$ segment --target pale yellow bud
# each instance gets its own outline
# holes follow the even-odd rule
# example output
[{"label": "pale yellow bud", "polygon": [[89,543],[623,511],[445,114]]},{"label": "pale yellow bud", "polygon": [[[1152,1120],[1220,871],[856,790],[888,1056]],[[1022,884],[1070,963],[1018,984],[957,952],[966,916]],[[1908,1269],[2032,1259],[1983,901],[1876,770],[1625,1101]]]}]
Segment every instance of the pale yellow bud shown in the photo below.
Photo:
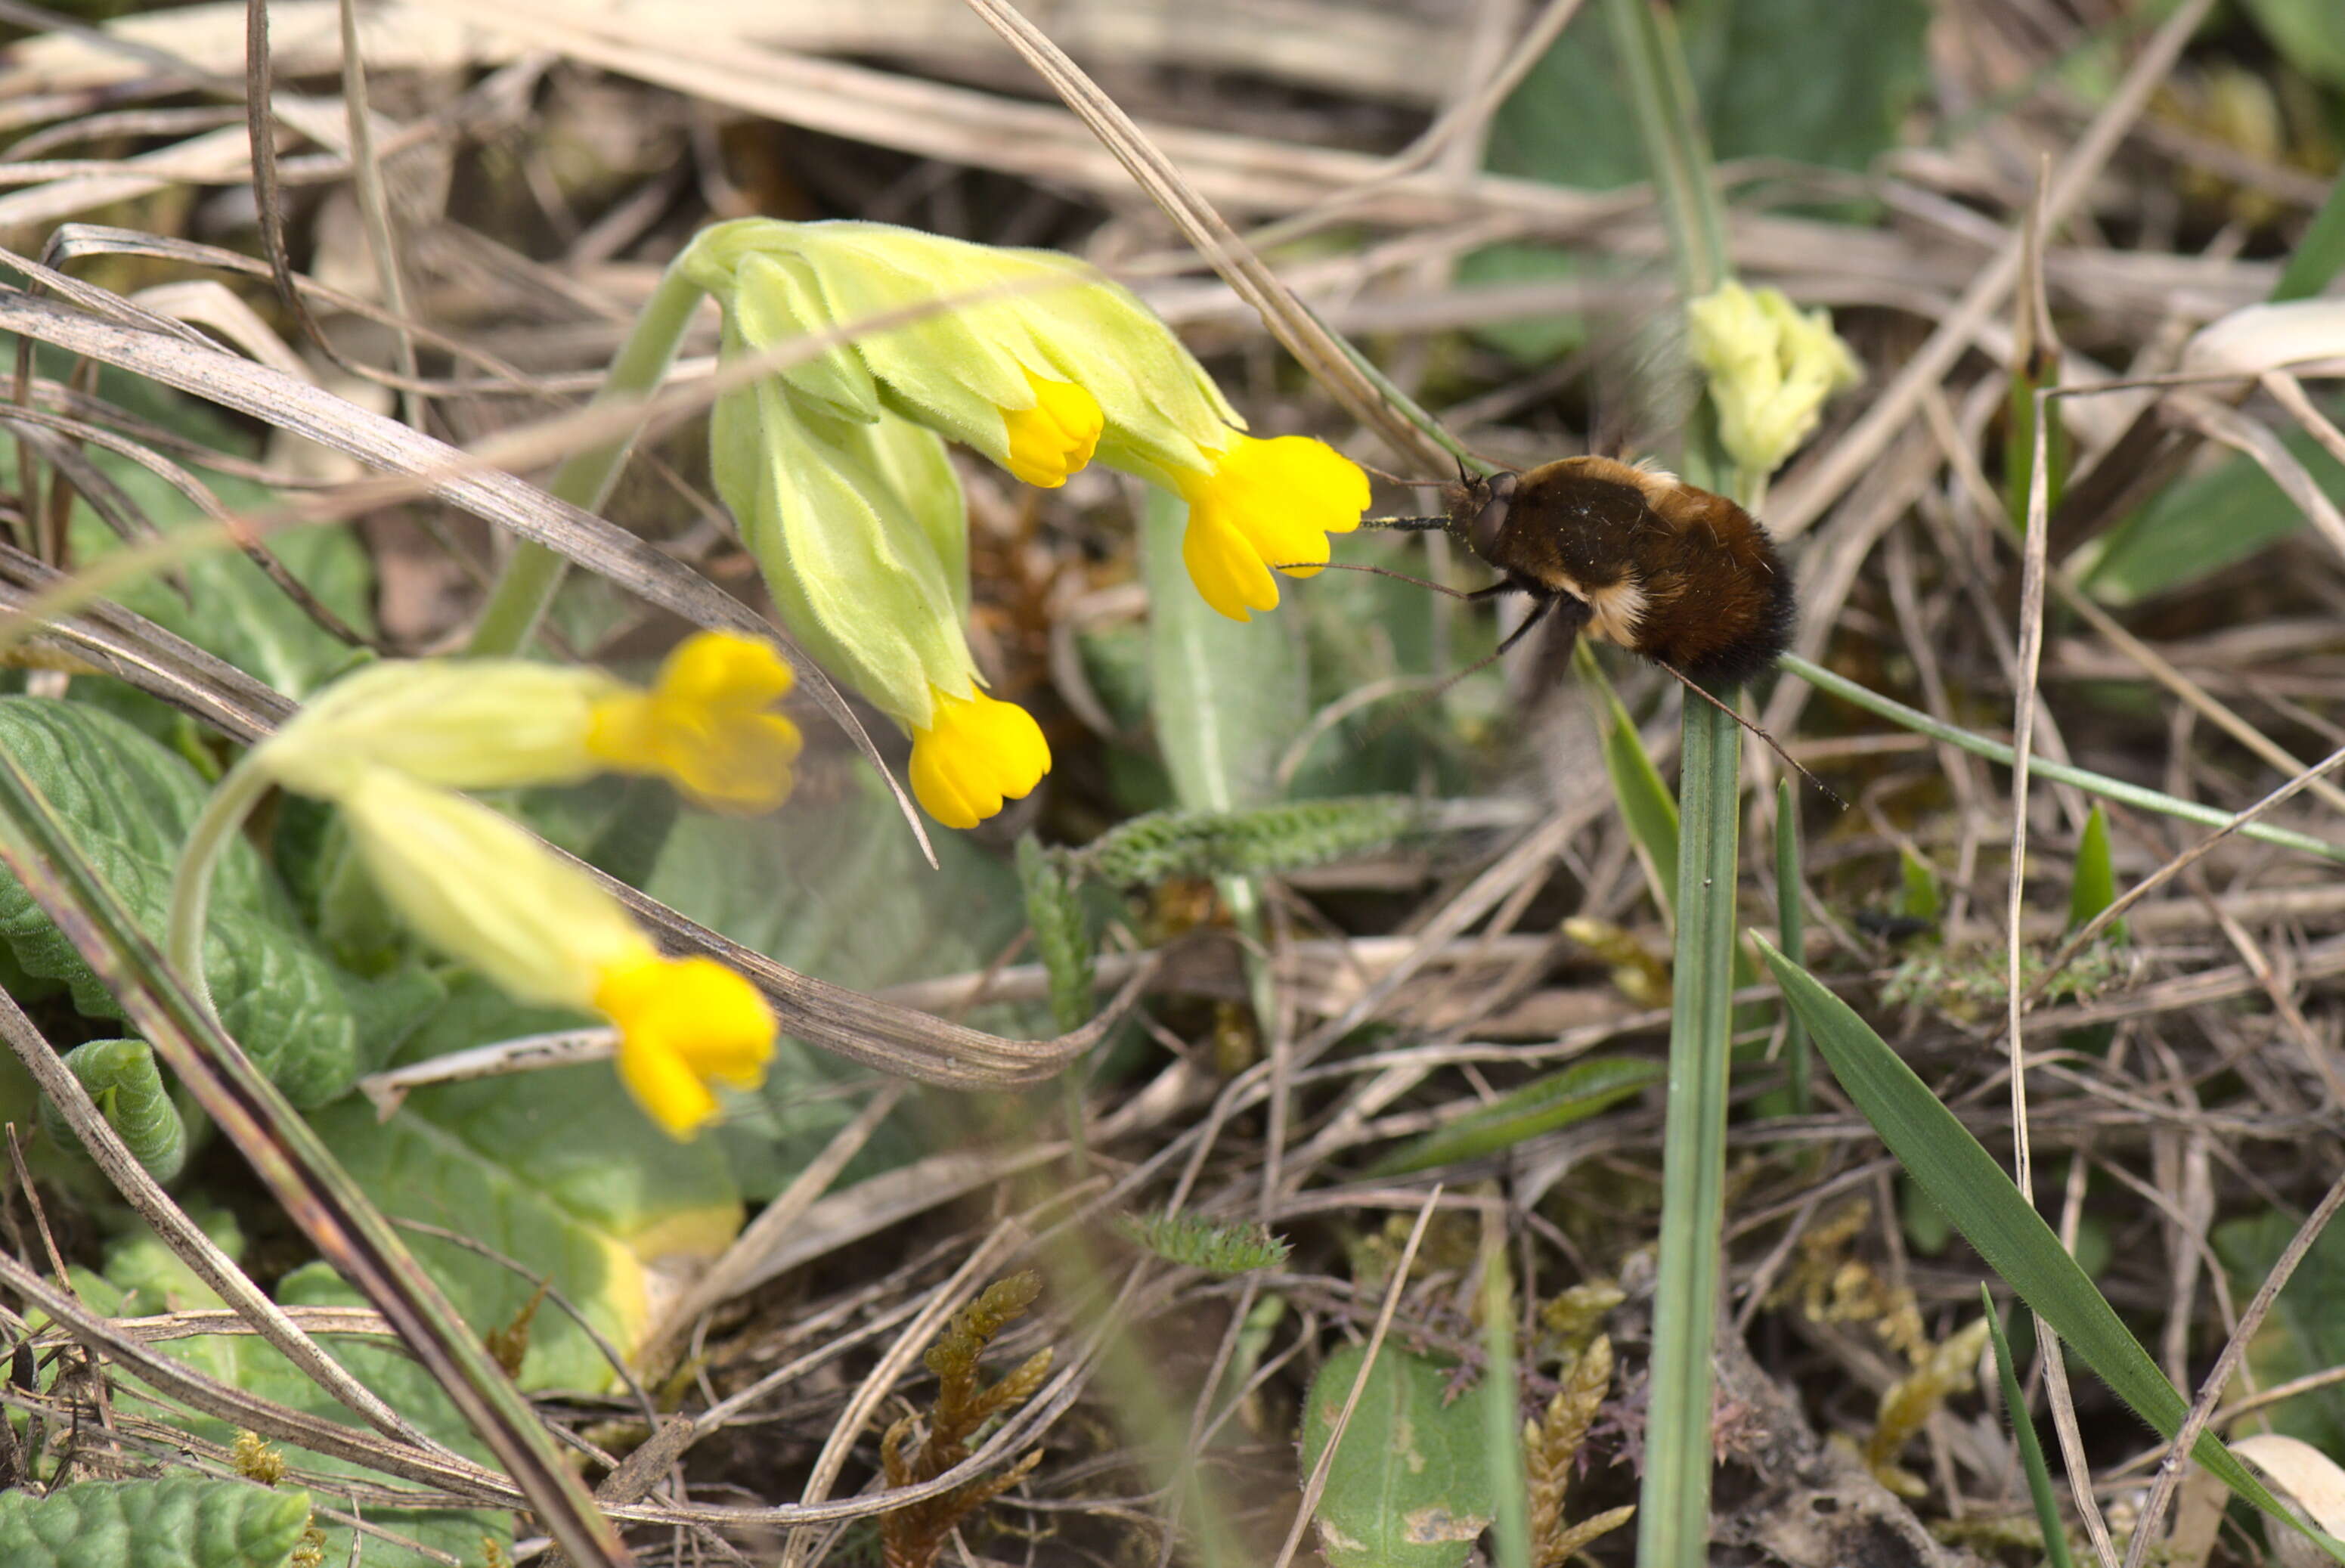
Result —
[{"label": "pale yellow bud", "polygon": [[1827,310],[1801,313],[1778,289],[1751,290],[1731,281],[1688,307],[1690,353],[1708,373],[1711,394],[1719,415],[1721,441],[1740,469],[1762,477],[1781,466],[1815,428],[1827,398],[1861,382],[1863,372],[1832,328]]}]

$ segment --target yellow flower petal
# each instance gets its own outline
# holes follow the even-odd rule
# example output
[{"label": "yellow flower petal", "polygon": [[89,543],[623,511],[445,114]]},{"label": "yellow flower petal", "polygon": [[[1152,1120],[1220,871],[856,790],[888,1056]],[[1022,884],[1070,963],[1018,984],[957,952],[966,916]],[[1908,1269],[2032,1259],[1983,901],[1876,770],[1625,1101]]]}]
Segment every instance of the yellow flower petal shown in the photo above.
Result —
[{"label": "yellow flower petal", "polygon": [[1317,440],[1293,436],[1262,440],[1236,433],[1208,471],[1195,471],[1182,477],[1179,489],[1192,510],[1183,555],[1201,596],[1219,613],[1244,622],[1249,609],[1274,609],[1280,599],[1272,568],[1311,576],[1329,559],[1328,534],[1355,530],[1370,500],[1368,480],[1356,464]]},{"label": "yellow flower petal", "polygon": [[594,1003],[622,1032],[617,1063],[623,1081],[650,1116],[674,1136],[687,1138],[717,1112],[709,1081],[716,1078],[747,1090],[761,1082],[774,1046],[777,1026],[771,1012],[745,978],[706,956],[671,959],[652,955],[612,967],[600,978]]},{"label": "yellow flower petal", "polygon": [[937,689],[929,727],[914,728],[909,777],[915,799],[940,824],[967,830],[1000,810],[1006,799],[1022,798],[1032,790],[1051,765],[1048,747],[1038,724],[1024,709],[974,690],[969,697],[955,697]]},{"label": "yellow flower petal", "polygon": [[1089,463],[1104,427],[1104,417],[1097,400],[1079,384],[1037,377],[1030,371],[1024,373],[1037,401],[1030,409],[1003,411],[1008,440],[1007,467],[1019,480],[1043,488],[1058,488]]},{"label": "yellow flower petal", "polygon": [[594,705],[586,740],[588,753],[617,770],[665,776],[694,799],[715,809],[745,813],[766,811],[783,803],[794,785],[792,766],[803,747],[802,735],[788,718],[766,709],[791,689],[794,677],[774,648],[760,640],[706,631],[690,637],[669,656],[652,691],[616,694]]}]

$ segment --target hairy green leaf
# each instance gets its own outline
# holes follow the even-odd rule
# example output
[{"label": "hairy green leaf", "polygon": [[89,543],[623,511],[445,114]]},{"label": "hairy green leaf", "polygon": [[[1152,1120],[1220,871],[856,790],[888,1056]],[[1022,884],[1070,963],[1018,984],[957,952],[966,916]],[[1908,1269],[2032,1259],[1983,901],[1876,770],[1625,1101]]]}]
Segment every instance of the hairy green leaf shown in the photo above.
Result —
[{"label": "hairy green leaf", "polygon": [[310,1524],[310,1500],[304,1491],[270,1489],[252,1482],[180,1474],[147,1481],[79,1481],[40,1497],[20,1489],[0,1493],[0,1561],[12,1568],[284,1568]]},{"label": "hairy green leaf", "polygon": [[[771,818],[744,820],[688,812],[675,825],[646,891],[674,909],[804,973],[861,990],[986,968],[1016,941],[1023,923],[1023,898],[1013,869],[968,834],[935,835],[939,868],[930,871],[901,825],[894,801],[867,769],[857,769],[855,788],[831,799],[799,799]],[[858,1108],[840,1086],[866,1080],[866,1074],[827,1053],[782,1040],[759,1093],[730,1100],[728,1117],[712,1135],[728,1152],[744,1198],[771,1198]],[[840,1179],[851,1182],[900,1164],[920,1152],[900,1116],[882,1129]],[[1037,1007],[972,1009],[968,1022],[1020,1034],[1042,1024]]]},{"label": "hairy green leaf", "polygon": [[[290,697],[303,697],[369,655],[327,632],[251,559],[226,545],[178,565],[168,578],[152,575],[124,584],[110,596],[132,610]],[[332,525],[276,531],[266,541],[282,566],[345,624],[363,633],[370,626],[372,572],[367,553],[346,526]],[[91,460],[122,489],[146,520],[163,532],[206,521],[204,514],[177,489],[134,462],[94,452]],[[113,533],[85,504],[76,504],[73,535],[77,559],[96,561],[121,546]],[[277,501],[275,494],[255,483],[217,474],[206,481],[224,506],[254,511]]]},{"label": "hairy green leaf", "polygon": [[[737,1232],[744,1212],[721,1145],[709,1139],[681,1145],[656,1128],[624,1090],[607,1062],[428,1087],[411,1094],[387,1122],[356,1096],[316,1114],[311,1119],[368,1195],[391,1217],[441,1227],[493,1248],[518,1269],[428,1235],[411,1235],[409,1242],[471,1326],[483,1332],[507,1325],[547,1278],[624,1353],[633,1349],[651,1325],[655,1274],[713,1258]],[[593,1022],[513,1003],[484,983],[467,977],[401,1053],[402,1063],[514,1036]],[[607,1389],[616,1374],[567,1315],[548,1308],[536,1314],[520,1378],[523,1388]]]},{"label": "hairy green leaf", "polygon": [[[125,721],[84,704],[27,697],[0,697],[0,742],[37,785],[85,854],[151,935],[160,937],[178,851],[206,796],[205,787],[187,763]],[[221,858],[206,948],[208,980],[223,1022],[259,1068],[298,1105],[317,1106],[345,1093],[360,1069],[360,1039],[348,988],[360,983],[336,970],[298,922],[289,900],[249,845],[239,840]],[[0,872],[0,938],[26,975],[64,983],[78,1011],[94,1017],[120,1019],[124,1013],[70,942],[15,880]]]},{"label": "hairy green leaf", "polygon": [[1386,850],[1406,840],[1423,820],[1421,804],[1406,796],[1384,795],[1293,801],[1228,811],[1184,810],[1152,813],[1121,824],[1069,856],[1073,867],[1116,887],[1144,886],[1176,877],[1281,874]]},{"label": "hairy green leaf", "polygon": [[[1452,1399],[1453,1368],[1386,1343],[1374,1363],[1330,1470],[1315,1518],[1322,1552],[1334,1568],[1458,1568],[1492,1519],[1496,1498],[1486,1450],[1487,1383]],[[1304,1415],[1302,1460],[1305,1475],[1316,1466],[1365,1361],[1365,1348],[1346,1345],[1330,1355],[1310,1384]]]},{"label": "hairy green leaf", "polygon": [[[73,1284],[85,1301],[110,1316],[126,1317],[218,1308],[222,1302],[153,1234],[142,1229],[116,1240],[106,1250],[103,1274],[74,1268]],[[421,1431],[479,1462],[492,1458],[428,1372],[392,1344],[379,1339],[327,1337],[328,1351]],[[217,1379],[329,1420],[354,1426],[355,1418],[271,1347],[252,1335],[217,1335],[160,1341],[157,1349]],[[457,1557],[468,1565],[482,1563],[484,1541],[507,1548],[513,1537],[511,1517],[496,1512],[398,1512],[369,1504],[362,1511],[370,1522],[394,1535]],[[280,1283],[276,1295],[288,1305],[345,1307],[367,1305],[355,1290],[320,1262],[296,1270]],[[238,1429],[218,1419],[156,1406],[124,1390],[116,1401],[223,1447],[234,1441]],[[321,1479],[311,1489],[320,1503],[340,1502],[330,1477],[363,1477],[379,1484],[382,1477],[356,1464],[287,1446],[281,1451],[289,1464]],[[371,1568],[442,1568],[437,1560],[388,1540],[368,1538],[362,1561]],[[242,1241],[232,1221],[218,1214],[195,1216],[231,1257],[242,1251]],[[348,1561],[352,1532],[345,1526],[324,1528],[326,1563]],[[0,1555],[13,1568],[15,1557]]]},{"label": "hairy green leaf", "polygon": [[[61,1060],[80,1080],[132,1156],[159,1182],[169,1182],[179,1173],[187,1154],[187,1126],[165,1084],[151,1046],[140,1038],[90,1041],[66,1053]],[[52,1105],[44,1098],[41,1112],[42,1130],[63,1148],[78,1147],[76,1134]]]}]

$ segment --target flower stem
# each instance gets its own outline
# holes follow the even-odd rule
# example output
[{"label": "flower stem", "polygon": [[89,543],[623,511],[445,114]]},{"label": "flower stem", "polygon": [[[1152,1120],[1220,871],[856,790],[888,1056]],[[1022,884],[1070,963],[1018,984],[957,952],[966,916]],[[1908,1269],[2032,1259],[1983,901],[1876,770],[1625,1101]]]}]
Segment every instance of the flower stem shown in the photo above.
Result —
[{"label": "flower stem", "polygon": [[272,782],[262,769],[252,766],[249,753],[224,776],[193,824],[173,876],[166,927],[166,957],[215,1023],[218,1018],[206,976],[204,945],[210,891],[218,862]]},{"label": "flower stem", "polygon": [[[650,397],[664,379],[702,299],[703,289],[673,268],[663,276],[624,343],[614,358],[594,404]],[[566,559],[543,545],[517,540],[479,617],[468,651],[473,657],[509,657],[521,653],[531,641],[566,571]],[[574,454],[557,470],[547,488],[553,497],[592,512],[603,506],[635,442],[636,431]]]}]

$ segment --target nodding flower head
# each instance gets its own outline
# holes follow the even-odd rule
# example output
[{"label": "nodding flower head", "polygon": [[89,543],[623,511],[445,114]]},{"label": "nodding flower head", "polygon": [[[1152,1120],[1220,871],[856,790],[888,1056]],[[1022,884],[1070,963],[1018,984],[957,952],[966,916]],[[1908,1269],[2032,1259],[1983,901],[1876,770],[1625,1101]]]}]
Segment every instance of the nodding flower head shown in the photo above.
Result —
[{"label": "nodding flower head", "polygon": [[[1327,559],[1326,534],[1354,528],[1369,498],[1365,475],[1329,447],[1300,438],[1255,442],[1209,377],[1167,327],[1131,294],[1075,259],[1051,252],[990,248],[877,223],[793,223],[751,218],[704,229],[676,265],[724,305],[728,355],[769,351],[819,331],[854,330],[853,338],[777,371],[758,408],[765,430],[786,415],[810,428],[882,425],[890,412],[976,450],[1025,482],[1054,487],[1094,460],[1186,496],[1193,512],[1187,558],[1199,590],[1220,612],[1240,619],[1278,603],[1270,568]],[[718,434],[721,475],[728,443]],[[890,712],[919,705],[906,697]]]},{"label": "nodding flower head", "polygon": [[474,968],[519,1001],[600,1013],[619,1028],[619,1074],[647,1113],[674,1136],[687,1137],[716,1113],[711,1079],[752,1088],[761,1080],[777,1033],[773,1014],[746,979],[707,958],[666,959],[611,895],[583,870],[554,855],[518,825],[477,801],[378,763],[350,770],[333,799],[341,808],[360,858],[391,906],[430,945]]},{"label": "nodding flower head", "polygon": [[1274,609],[1281,598],[1272,569],[1300,576],[1313,575],[1330,557],[1329,534],[1354,530],[1369,502],[1369,485],[1361,469],[1321,442],[1294,435],[1264,441],[1238,433],[1206,469],[1189,472],[1178,483],[1190,512],[1183,546],[1183,561],[1201,596],[1220,614],[1244,622],[1251,611]]}]

